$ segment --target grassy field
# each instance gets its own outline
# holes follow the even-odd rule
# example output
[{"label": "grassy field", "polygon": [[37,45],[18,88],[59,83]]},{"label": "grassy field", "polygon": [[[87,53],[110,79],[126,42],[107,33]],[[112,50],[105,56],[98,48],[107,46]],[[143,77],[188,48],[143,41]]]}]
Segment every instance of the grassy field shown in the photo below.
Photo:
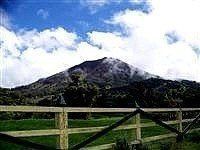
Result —
[{"label": "grassy field", "polygon": [[[9,131],[20,130],[49,129],[54,128],[55,124],[54,125],[54,120],[42,119],[29,119],[27,120],[20,120],[16,121],[14,120],[4,121],[0,121],[0,131]],[[109,143],[116,142],[116,140],[121,138],[125,138],[131,141],[135,139],[135,133],[133,129],[131,130],[112,131],[107,134],[107,135],[102,137],[90,144],[90,146],[92,145],[96,145]],[[109,125],[116,121],[120,119],[120,117],[109,117],[111,118],[106,118],[83,120],[69,120],[69,126],[70,128],[83,127],[102,126]],[[144,128],[142,130],[142,137],[146,137],[151,136],[167,133],[171,133],[170,132],[158,126],[154,126],[156,127],[152,127]],[[55,147],[56,140],[56,136],[48,136],[46,137],[37,137],[25,138],[28,140],[33,141],[39,143],[46,144],[50,146]],[[69,143],[70,147],[74,145],[85,139],[95,133],[88,133],[84,134],[75,134],[69,135]],[[200,148],[200,144],[196,143],[187,140],[182,144],[184,145],[184,149],[197,150]],[[23,149],[22,147],[8,143],[4,143],[0,141],[0,149],[4,149],[15,150]],[[159,144],[163,145],[161,140],[161,142],[156,142],[152,143],[149,145],[150,149],[162,149],[161,145]],[[173,140],[174,139],[170,139],[170,141],[163,141],[166,143],[172,142]],[[142,122],[150,122],[147,120],[142,120]],[[131,122],[129,121],[125,123],[129,124]]]}]

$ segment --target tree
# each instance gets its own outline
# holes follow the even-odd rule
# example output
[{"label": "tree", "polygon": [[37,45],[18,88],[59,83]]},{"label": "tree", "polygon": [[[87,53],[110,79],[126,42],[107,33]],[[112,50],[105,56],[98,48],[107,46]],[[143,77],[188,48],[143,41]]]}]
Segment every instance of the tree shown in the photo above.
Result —
[{"label": "tree", "polygon": [[[74,107],[92,107],[96,101],[96,100],[99,90],[97,86],[91,83],[87,82],[87,81],[82,74],[78,73],[74,73],[70,76],[71,78],[71,82],[70,82],[68,87],[65,90],[63,95],[67,106]],[[88,114],[81,116],[83,117],[87,118],[86,119],[91,115],[87,113]]]}]

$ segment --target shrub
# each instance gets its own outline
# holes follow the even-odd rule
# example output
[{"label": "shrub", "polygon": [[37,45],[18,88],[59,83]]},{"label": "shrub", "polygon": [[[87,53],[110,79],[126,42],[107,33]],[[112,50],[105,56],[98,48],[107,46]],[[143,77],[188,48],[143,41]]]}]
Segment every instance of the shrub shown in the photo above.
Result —
[{"label": "shrub", "polygon": [[116,146],[115,144],[114,150],[149,150],[148,146],[147,145],[143,145],[139,144],[130,145],[126,139],[124,138],[122,139],[118,139],[116,142]]},{"label": "shrub", "polygon": [[114,150],[131,150],[131,146],[130,148],[128,141],[124,138],[122,139],[117,139],[116,144],[114,147]]},{"label": "shrub", "polygon": [[160,148],[160,150],[169,150],[171,148],[171,144],[173,144],[169,142],[167,143],[161,143]]},{"label": "shrub", "polygon": [[187,135],[186,138],[187,140],[192,142],[199,143],[200,141],[200,132],[194,132],[192,133]]}]

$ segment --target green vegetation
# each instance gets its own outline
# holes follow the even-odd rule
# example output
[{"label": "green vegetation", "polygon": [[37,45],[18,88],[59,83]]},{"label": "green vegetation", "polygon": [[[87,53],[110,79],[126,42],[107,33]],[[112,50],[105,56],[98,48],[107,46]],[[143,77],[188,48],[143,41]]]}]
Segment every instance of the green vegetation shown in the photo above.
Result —
[{"label": "green vegetation", "polygon": [[[96,85],[88,82],[86,80],[83,76],[78,73],[75,73],[71,75],[71,81],[68,86],[65,90],[63,96],[64,96],[65,104],[72,107],[90,107],[94,106],[95,103],[98,95],[98,89]],[[80,113],[77,115],[72,117],[79,118],[83,118],[87,119],[90,117],[90,113]]]},{"label": "green vegetation", "polygon": [[194,132],[191,134],[187,135],[187,140],[191,142],[198,143],[200,142],[200,132]]},{"label": "green vegetation", "polygon": [[[72,74],[70,79],[62,89],[57,89],[52,85],[49,93],[41,92],[44,90],[38,90],[37,87],[30,89],[24,87],[13,89],[4,89],[0,88],[0,105],[30,105],[51,106],[55,106],[62,105],[55,99],[62,94],[64,96],[65,102],[64,106],[99,107],[135,107],[135,102],[136,100],[140,107],[152,107],[156,108],[165,107],[200,107],[200,84],[196,82],[188,81],[175,81],[159,79],[150,79],[131,83],[125,86],[120,87],[114,87],[107,85],[101,86],[95,83],[89,81],[81,75],[76,75]],[[0,116],[0,118],[17,119],[17,117],[9,114],[8,115]],[[21,118],[25,118],[27,117],[22,115]],[[52,80],[52,84],[55,82]]]},{"label": "green vegetation", "polygon": [[121,139],[117,139],[116,144],[114,147],[114,150],[131,150],[131,148],[128,142],[125,138]]},{"label": "green vegetation", "polygon": [[[12,120],[4,121],[0,121],[0,131],[9,131],[20,130],[49,129],[54,128],[55,124],[53,119],[28,119],[26,120],[17,120],[19,121]],[[112,131],[90,144],[90,146],[95,145],[110,143],[114,142],[118,139],[126,138],[128,143],[129,142],[135,139],[135,131],[131,130],[123,130],[119,131]],[[86,120],[76,120],[70,119],[69,122],[69,128],[83,127],[102,126],[109,125],[116,121],[120,119],[120,117],[112,117],[108,118],[98,118]],[[158,126],[154,127],[142,128],[142,137],[154,136],[156,135],[168,133],[170,132],[166,130],[161,127]],[[55,147],[56,140],[56,136],[49,136],[45,137],[35,137],[25,138],[25,139],[39,143],[46,144],[50,146]],[[69,136],[69,142],[70,146],[76,144],[90,136],[95,133],[88,133],[84,134],[73,134]],[[183,144],[183,145],[185,149],[196,150],[200,146],[199,142],[190,140],[186,140]],[[11,144],[0,142],[0,149],[19,150],[23,149],[22,147]],[[166,143],[168,143],[174,141],[174,139],[169,140],[168,138],[169,141],[164,142],[164,144],[161,142],[155,142],[152,144],[146,146],[150,148],[150,149],[156,147],[158,148],[156,149],[161,149],[161,144],[162,145],[166,144],[163,149],[169,145],[171,145]],[[149,122],[149,120],[142,120],[142,122]],[[195,139],[195,138],[194,134],[191,139]],[[127,122],[125,124],[129,124],[131,121]],[[199,138],[196,138],[197,141],[198,139]]]}]

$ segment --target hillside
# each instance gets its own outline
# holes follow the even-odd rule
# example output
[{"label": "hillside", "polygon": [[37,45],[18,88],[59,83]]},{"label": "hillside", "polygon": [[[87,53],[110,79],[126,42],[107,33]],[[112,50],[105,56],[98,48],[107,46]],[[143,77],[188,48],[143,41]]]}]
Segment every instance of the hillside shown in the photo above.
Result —
[{"label": "hillside", "polygon": [[160,107],[200,107],[200,83],[196,83],[198,82],[184,80],[180,81],[165,80],[163,79],[162,79],[153,78],[149,79],[137,82],[134,82],[129,85],[121,87],[111,88],[108,92],[107,90],[105,95],[100,99],[104,99],[104,103],[99,103],[104,105],[101,107],[111,107],[109,106],[117,107],[121,106],[126,107],[135,107],[135,100],[139,105],[141,107],[155,107],[153,108]]},{"label": "hillside", "polygon": [[127,85],[132,82],[144,80],[153,77],[158,77],[154,75],[152,75],[138,68],[132,66],[120,60],[112,58],[108,58],[107,57],[100,59],[91,61],[87,61],[61,72],[49,77],[41,79],[29,85],[18,87],[12,90],[22,93],[25,97],[34,98],[38,98],[49,95],[53,95],[61,92],[67,87],[70,80],[70,76],[71,74],[79,72],[80,73],[85,77],[88,82],[94,83],[101,87],[108,85],[112,87],[124,86]]},{"label": "hillside", "polygon": [[159,77],[148,73],[138,68],[132,66],[120,60],[112,58],[103,58],[97,60],[87,61],[61,72],[49,77],[41,79],[29,85],[19,87],[12,89],[1,89],[2,92],[0,92],[1,97],[0,104],[16,105],[23,104],[29,104],[50,106],[54,106],[57,99],[60,94],[64,92],[71,82],[71,75],[76,73],[80,74],[88,83],[95,84],[99,89],[99,93],[97,96],[97,100],[94,107],[135,107],[135,100],[142,107],[180,107],[178,106],[187,107],[200,107],[200,83],[185,80],[175,81],[162,79]]}]

